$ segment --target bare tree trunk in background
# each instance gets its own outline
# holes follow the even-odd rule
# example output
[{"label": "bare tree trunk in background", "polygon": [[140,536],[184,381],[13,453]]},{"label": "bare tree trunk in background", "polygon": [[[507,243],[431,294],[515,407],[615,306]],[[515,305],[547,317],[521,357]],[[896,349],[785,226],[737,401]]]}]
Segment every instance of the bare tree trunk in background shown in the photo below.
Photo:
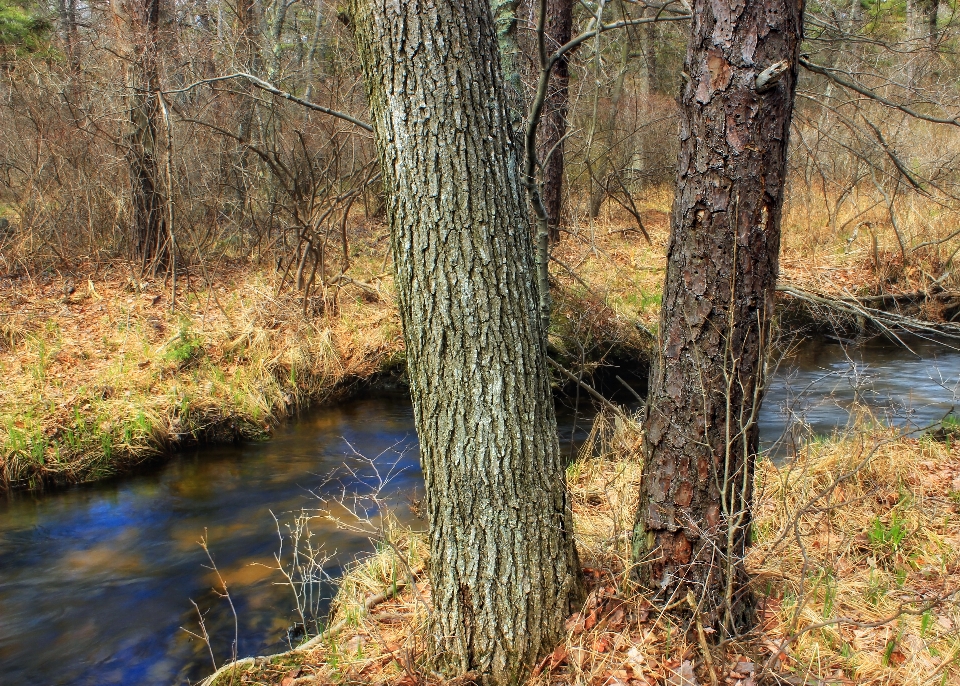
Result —
[{"label": "bare tree trunk in background", "polygon": [[169,247],[166,226],[166,202],[163,195],[159,161],[161,150],[159,138],[161,112],[157,94],[160,90],[160,23],[162,11],[161,0],[132,0],[129,4],[121,3],[121,13],[132,36],[130,76],[130,115],[131,131],[127,138],[128,148],[127,153],[131,185],[133,216],[131,238],[142,270],[155,272],[169,264]]},{"label": "bare tree trunk in background", "polygon": [[204,78],[210,78],[216,75],[216,65],[212,48],[215,34],[212,30],[211,14],[209,7],[208,0],[198,0],[197,7],[197,19],[198,27],[203,34],[206,40],[202,44],[200,72]]},{"label": "bare tree trunk in background", "polygon": [[315,80],[316,76],[315,67],[318,53],[320,52],[323,28],[323,13],[324,7],[323,0],[317,0],[315,10],[313,31],[306,57],[305,69],[304,70],[306,83],[305,96],[306,101],[312,101]]},{"label": "bare tree trunk in background", "polygon": [[659,35],[657,23],[650,23],[642,26],[640,30],[643,34],[642,47],[645,64],[649,82],[649,90],[652,94],[661,92],[661,85],[663,82],[661,77],[658,56],[658,45]]},{"label": "bare tree trunk in background", "polygon": [[592,179],[589,209],[590,217],[595,220],[599,215],[602,204],[607,196],[607,181],[616,133],[617,116],[624,89],[630,54],[629,33],[624,39],[621,51],[619,70],[611,93],[610,106],[604,110],[600,125],[601,149],[596,168],[591,168]]},{"label": "bare tree trunk in background", "polygon": [[[263,71],[262,40],[263,18],[260,0],[239,0],[236,9],[241,30],[240,41],[237,51],[244,61],[244,71],[260,78]],[[237,210],[242,216],[246,209],[249,159],[249,150],[242,144],[250,142],[253,132],[257,106],[253,93],[253,87],[245,81],[240,87],[247,94],[240,99],[238,116],[239,122],[237,133],[240,145],[236,152],[235,167],[232,171],[236,178]]]},{"label": "bare tree trunk in background", "polygon": [[520,0],[491,0],[491,9],[493,13],[503,72],[507,100],[511,116],[511,122],[515,130],[519,131],[519,122],[523,115],[523,93],[520,72],[520,50],[517,32],[518,18],[517,14],[520,4]]},{"label": "bare tree trunk in background", "polygon": [[923,30],[922,11],[918,6],[919,0],[905,0],[905,19],[904,26],[906,42],[910,46],[906,61],[906,78],[907,84],[911,89],[916,85],[918,70],[919,51],[914,48],[922,41]]},{"label": "bare tree trunk in background", "polygon": [[641,583],[664,599],[694,599],[702,618],[727,635],[752,622],[754,607],[743,564],[751,523],[752,486],[758,442],[757,414],[763,394],[763,373],[774,303],[788,138],[796,85],[798,51],[802,36],[803,3],[789,0],[696,0],[684,71],[689,75],[680,97],[680,151],[660,327],[659,353],[651,381],[644,445],[645,459],[633,545]]},{"label": "bare tree trunk in background", "polygon": [[437,669],[446,677],[470,673],[483,684],[517,684],[563,634],[563,622],[582,595],[581,581],[545,354],[545,332],[541,329],[529,221],[519,178],[518,153],[511,128],[490,0],[429,1],[353,0],[352,14],[385,184],[410,383],[426,487],[433,611],[430,618],[429,647]]},{"label": "bare tree trunk in background", "polygon": [[59,29],[67,58],[72,68],[77,69],[76,45],[78,40],[77,21],[76,0],[57,0],[56,7],[58,18]]},{"label": "bare tree trunk in background", "polygon": [[938,32],[939,0],[924,0],[922,4],[927,17],[927,38],[930,50],[935,52],[937,50]]},{"label": "bare tree trunk in background", "polygon": [[[916,87],[918,83],[929,70],[929,53],[937,53],[939,0],[907,0],[905,8],[905,29],[910,46],[911,54],[907,55],[907,82],[910,87]],[[925,43],[930,52],[925,54],[922,49]]]},{"label": "bare tree trunk in background", "polygon": [[[550,242],[559,241],[563,193],[564,163],[563,139],[566,134],[567,122],[569,71],[568,59],[565,55],[554,67],[551,77],[549,93],[544,108],[544,114],[541,126],[540,151],[538,155],[543,165],[543,189],[541,195],[549,220]],[[554,51],[572,39],[572,0],[547,0],[546,31],[549,52]]]},{"label": "bare tree trunk in background", "polygon": [[270,33],[271,40],[270,51],[271,57],[267,80],[273,83],[280,71],[283,48],[282,41],[283,32],[289,8],[299,0],[277,0],[278,5]]}]

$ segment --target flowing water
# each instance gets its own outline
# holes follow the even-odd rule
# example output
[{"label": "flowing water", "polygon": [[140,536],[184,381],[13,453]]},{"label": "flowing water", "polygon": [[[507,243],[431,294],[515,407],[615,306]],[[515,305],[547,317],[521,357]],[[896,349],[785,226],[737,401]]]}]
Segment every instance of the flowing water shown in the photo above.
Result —
[{"label": "flowing water", "polygon": [[843,345],[833,342],[807,340],[794,348],[777,367],[768,388],[759,420],[762,445],[780,460],[789,454],[789,438],[784,429],[794,427],[800,435],[829,435],[848,426],[851,408],[857,407],[869,412],[877,421],[902,427],[906,430],[926,428],[941,421],[955,406],[960,415],[960,351],[952,348],[960,345],[957,341],[939,342],[905,337],[907,349],[883,339],[876,339],[857,345]]},{"label": "flowing water", "polygon": [[[399,517],[412,517],[407,503],[422,491],[411,408],[405,396],[386,395],[319,409],[284,427],[268,442],[203,448],[183,455],[147,472],[106,483],[37,495],[17,494],[0,502],[0,684],[7,686],[61,684],[81,685],[136,684],[143,686],[185,684],[211,672],[208,648],[185,631],[201,632],[193,600],[203,614],[218,662],[228,657],[236,634],[240,656],[283,650],[288,627],[296,621],[294,595],[271,565],[279,544],[275,519],[287,521],[302,508],[316,507],[318,497],[341,486],[324,478],[357,453],[376,459],[382,472],[396,471],[391,484]],[[805,343],[782,363],[772,381],[759,424],[766,449],[783,454],[783,443],[775,443],[788,420],[801,418],[811,432],[825,434],[846,423],[852,402],[866,403],[884,420],[921,426],[937,421],[954,405],[960,370],[960,353],[929,344],[911,343],[921,358],[887,344],[871,343],[847,349],[835,344]],[[313,529],[334,556],[326,570],[335,577],[343,565],[371,548],[367,537],[313,524]],[[204,535],[236,609],[237,626],[228,603],[211,590],[219,582],[198,542]],[[561,411],[561,431],[569,447],[574,417]],[[587,424],[581,417],[575,439],[581,440]]]}]

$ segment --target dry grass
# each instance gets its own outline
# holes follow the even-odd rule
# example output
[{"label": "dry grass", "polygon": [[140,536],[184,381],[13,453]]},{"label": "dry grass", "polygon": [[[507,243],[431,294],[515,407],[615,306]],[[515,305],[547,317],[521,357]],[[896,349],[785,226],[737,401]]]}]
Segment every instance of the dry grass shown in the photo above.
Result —
[{"label": "dry grass", "polygon": [[[763,461],[757,473],[756,542],[748,562],[762,597],[759,631],[713,656],[718,683],[743,686],[763,683],[925,685],[957,683],[960,678],[960,609],[954,596],[934,602],[960,586],[960,448],[956,443],[896,436],[884,428],[865,428],[844,437],[810,442],[795,460],[780,468]],[[584,608],[567,620],[567,638],[538,667],[529,685],[567,684],[615,686],[708,684],[710,680],[695,631],[658,612],[626,580],[628,544],[640,474],[637,425],[600,417],[584,454],[568,471],[579,547],[590,592]],[[346,574],[332,619],[352,618],[347,628],[315,650],[275,660],[237,675],[238,684],[302,684],[359,683],[404,685],[440,683],[423,665],[423,638],[430,591],[425,576],[395,598],[363,612],[363,600],[391,585],[406,570],[420,571],[426,554],[423,538],[405,533],[400,547],[385,549]]]},{"label": "dry grass", "polygon": [[[960,223],[960,213],[915,196],[899,199],[896,204],[898,230],[907,248],[905,258],[887,208],[868,192],[850,194],[838,205],[836,197],[826,201],[816,191],[808,194],[801,184],[795,182],[787,194],[782,224],[781,281],[806,289],[834,296],[867,296],[960,290],[960,280],[952,266],[960,237],[911,251],[911,247],[947,239]],[[671,187],[646,189],[635,201],[650,240],[649,244],[638,230],[636,220],[616,204],[608,202],[597,220],[572,228],[554,254],[563,262],[552,269],[558,280],[579,297],[587,288],[569,274],[568,266],[620,317],[639,320],[650,330],[656,330],[665,272],[671,206],[673,194]],[[935,321],[943,314],[932,300],[920,314]]]},{"label": "dry grass", "polygon": [[[780,665],[796,674],[860,684],[954,684],[960,675],[956,659],[960,653],[960,607],[954,594],[960,586],[960,452],[954,443],[901,437],[882,429],[871,429],[841,439],[809,442],[799,460],[780,470],[767,462],[758,480],[763,490],[757,506],[757,541],[748,562],[769,595],[765,611],[764,640],[777,644],[793,636]],[[946,596],[950,599],[938,604],[935,599]]]},{"label": "dry grass", "polygon": [[267,436],[278,421],[312,401],[321,400],[349,383],[402,361],[402,340],[389,282],[383,284],[381,299],[350,285],[340,292],[337,312],[303,316],[302,299],[286,290],[277,295],[277,274],[237,266],[180,279],[177,307],[171,312],[169,287],[160,282],[134,283],[120,266],[93,274],[76,274],[68,278],[46,276],[0,281],[0,438],[0,487],[89,480],[111,475],[162,451],[200,441]]}]

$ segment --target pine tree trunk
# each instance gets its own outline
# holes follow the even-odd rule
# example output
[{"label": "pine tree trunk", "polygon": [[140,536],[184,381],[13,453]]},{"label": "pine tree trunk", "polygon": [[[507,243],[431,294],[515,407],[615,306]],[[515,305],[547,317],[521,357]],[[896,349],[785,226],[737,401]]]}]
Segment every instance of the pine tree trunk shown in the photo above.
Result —
[{"label": "pine tree trunk", "polygon": [[[564,58],[558,61],[551,76],[549,94],[545,103],[539,157],[544,166],[542,200],[548,216],[551,242],[559,240],[560,234],[559,229],[561,217],[564,169],[564,152],[563,139],[566,134],[569,74],[568,60]],[[547,0],[546,19],[547,50],[551,53],[572,39],[572,0]]]},{"label": "pine tree trunk", "polygon": [[368,93],[385,185],[410,383],[425,480],[430,532],[432,602],[430,650],[438,670],[448,677],[471,672],[487,684],[516,684],[562,635],[564,620],[582,593],[579,572],[540,323],[529,223],[520,184],[517,152],[510,127],[497,42],[488,0],[460,0],[436,4],[423,1],[353,0],[352,19]]},{"label": "pine tree trunk", "polygon": [[[757,414],[763,394],[763,373],[776,285],[788,136],[796,84],[798,50],[802,35],[803,3],[786,0],[696,1],[684,72],[689,75],[680,98],[680,152],[660,328],[659,354],[651,382],[644,446],[645,464],[633,545],[641,582],[664,598],[683,599],[692,591],[705,620],[729,632],[751,622],[753,609],[742,563],[749,537],[754,463],[758,447]],[[784,68],[779,78],[757,77],[776,64]]]}]

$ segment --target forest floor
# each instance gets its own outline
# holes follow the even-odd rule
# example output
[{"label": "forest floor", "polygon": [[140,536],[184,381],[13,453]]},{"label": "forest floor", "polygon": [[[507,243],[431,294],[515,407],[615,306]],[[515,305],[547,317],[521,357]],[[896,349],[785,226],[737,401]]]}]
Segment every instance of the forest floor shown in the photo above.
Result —
[{"label": "forest floor", "polygon": [[[172,308],[170,279],[138,279],[128,263],[83,263],[67,272],[23,266],[18,272],[0,276],[0,476],[0,488],[32,488],[104,478],[191,443],[267,437],[278,422],[308,405],[342,395],[382,372],[402,370],[404,356],[385,226],[360,220],[351,241],[351,264],[345,284],[305,303],[275,269],[249,262],[194,264],[178,276],[176,304]],[[596,221],[575,218],[554,254],[554,320],[550,343],[558,360],[591,373],[614,357],[644,362],[656,331],[664,273],[671,197],[669,190],[650,190],[637,210],[644,230],[628,212],[610,210]],[[937,321],[960,306],[947,245],[939,243],[904,253],[879,208],[850,209],[845,223],[811,216],[811,203],[796,203],[783,219],[782,284],[834,298],[894,296],[893,305],[911,302],[919,316]],[[922,219],[899,228],[911,244],[940,240],[954,219],[918,214]]]},{"label": "forest floor", "polygon": [[[567,619],[565,639],[537,666],[528,685],[673,686],[787,684],[909,686],[960,684],[960,527],[960,435],[946,434],[916,438],[879,427],[867,417],[848,433],[807,443],[793,459],[778,467],[768,461],[760,463],[756,480],[755,540],[746,563],[760,601],[757,630],[718,649],[699,637],[696,620],[674,623],[628,580],[629,538],[639,486],[639,426],[600,415],[578,461],[568,468],[578,547],[589,592],[585,605]],[[380,527],[381,551],[346,570],[330,619],[329,630],[306,649],[245,662],[220,670],[214,684],[304,685],[311,684],[384,684],[414,686],[445,683],[424,664],[430,590],[425,568],[427,556],[425,535],[390,524]]]}]

